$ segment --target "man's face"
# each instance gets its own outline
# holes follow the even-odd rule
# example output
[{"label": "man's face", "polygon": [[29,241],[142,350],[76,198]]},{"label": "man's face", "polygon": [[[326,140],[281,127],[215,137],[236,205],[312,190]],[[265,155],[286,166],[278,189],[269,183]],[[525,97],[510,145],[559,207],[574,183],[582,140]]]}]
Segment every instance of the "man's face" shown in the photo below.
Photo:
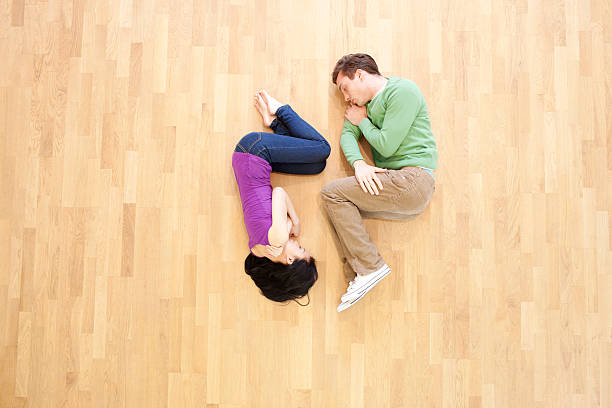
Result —
[{"label": "man's face", "polygon": [[342,72],[339,72],[336,81],[337,86],[344,96],[345,101],[351,104],[359,106],[364,106],[369,100],[366,95],[366,89],[364,81],[365,77],[362,70],[357,70],[352,80]]}]

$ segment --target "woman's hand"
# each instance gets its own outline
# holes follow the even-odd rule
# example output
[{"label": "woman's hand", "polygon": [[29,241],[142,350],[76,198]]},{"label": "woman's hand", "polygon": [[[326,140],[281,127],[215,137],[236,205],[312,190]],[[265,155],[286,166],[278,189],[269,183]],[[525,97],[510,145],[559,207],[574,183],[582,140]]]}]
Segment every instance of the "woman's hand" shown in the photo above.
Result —
[{"label": "woman's hand", "polygon": [[266,245],[265,249],[267,255],[273,257],[277,257],[282,253],[283,247],[283,246],[277,247],[279,246],[267,245]]},{"label": "woman's hand", "polygon": [[289,233],[290,235],[290,237],[298,237],[300,233],[300,223],[299,221],[295,223],[292,223],[292,226]]}]

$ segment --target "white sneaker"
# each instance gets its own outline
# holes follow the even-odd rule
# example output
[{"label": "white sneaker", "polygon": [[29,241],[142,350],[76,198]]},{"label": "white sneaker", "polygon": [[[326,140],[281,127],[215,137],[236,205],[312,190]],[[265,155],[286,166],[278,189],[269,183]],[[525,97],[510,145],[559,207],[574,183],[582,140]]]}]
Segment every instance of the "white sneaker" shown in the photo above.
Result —
[{"label": "white sneaker", "polygon": [[[338,306],[338,311],[348,308],[362,297],[387,275],[390,273],[390,268],[386,264],[377,271],[364,276],[357,274],[353,281],[350,282],[346,293],[341,298],[341,305]],[[348,301],[349,305],[341,309],[341,306]]]},{"label": "white sneaker", "polygon": [[356,303],[361,299],[364,297],[365,293],[363,293],[363,294],[355,299],[349,301],[345,301],[339,304],[337,308],[337,311],[340,312],[347,309]]},{"label": "white sneaker", "polygon": [[346,293],[341,298],[342,302],[348,301],[358,297],[359,295],[364,294],[372,288],[390,272],[389,265],[385,264],[377,271],[367,275],[356,275],[354,279],[350,282]]}]

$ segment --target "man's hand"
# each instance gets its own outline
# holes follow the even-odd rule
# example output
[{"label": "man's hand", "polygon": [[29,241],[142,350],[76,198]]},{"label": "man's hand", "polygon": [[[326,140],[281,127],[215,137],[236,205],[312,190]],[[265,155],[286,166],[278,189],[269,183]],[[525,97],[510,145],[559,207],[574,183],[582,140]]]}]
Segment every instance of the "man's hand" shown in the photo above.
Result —
[{"label": "man's hand", "polygon": [[378,188],[383,191],[383,186],[380,180],[376,174],[377,173],[387,172],[387,169],[380,168],[373,166],[368,165],[364,160],[356,160],[353,164],[355,171],[355,176],[360,185],[364,192],[368,192],[373,195],[379,195],[379,191]]},{"label": "man's hand", "polygon": [[347,108],[345,112],[345,118],[349,120],[353,125],[358,126],[363,119],[367,117],[367,111],[365,106],[359,106],[351,104]]}]

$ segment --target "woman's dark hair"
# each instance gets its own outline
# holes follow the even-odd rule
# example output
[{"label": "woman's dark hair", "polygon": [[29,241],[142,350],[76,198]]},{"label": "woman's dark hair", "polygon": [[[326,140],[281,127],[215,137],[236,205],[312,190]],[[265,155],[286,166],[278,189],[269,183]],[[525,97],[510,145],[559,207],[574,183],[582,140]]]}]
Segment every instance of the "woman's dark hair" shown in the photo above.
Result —
[{"label": "woman's dark hair", "polygon": [[338,75],[341,72],[350,79],[353,79],[357,68],[372,74],[381,75],[379,71],[376,63],[370,55],[361,53],[356,53],[343,56],[343,57],[338,60],[332,74],[332,80],[335,85],[336,83]]},{"label": "woman's dark hair", "polygon": [[265,257],[257,257],[251,253],[246,257],[244,265],[246,274],[249,275],[265,297],[273,301],[282,302],[294,300],[303,307],[309,303],[303,305],[295,300],[307,295],[309,290],[318,278],[318,274],[314,258],[311,257],[308,261],[304,260],[295,260],[292,264],[288,265],[274,262]]}]

